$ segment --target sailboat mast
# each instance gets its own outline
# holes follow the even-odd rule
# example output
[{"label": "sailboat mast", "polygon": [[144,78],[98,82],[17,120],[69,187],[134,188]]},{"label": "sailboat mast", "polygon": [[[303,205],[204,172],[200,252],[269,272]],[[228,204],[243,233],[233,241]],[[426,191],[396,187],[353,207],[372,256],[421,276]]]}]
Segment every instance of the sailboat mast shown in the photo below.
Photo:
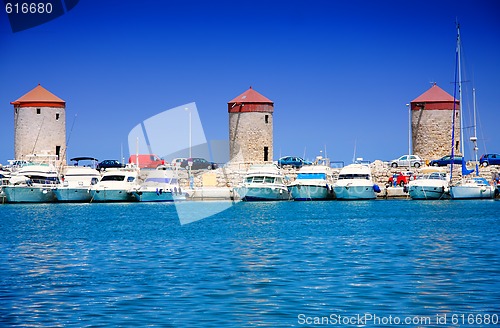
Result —
[{"label": "sailboat mast", "polygon": [[[477,135],[477,129],[476,108],[476,97],[475,93],[476,91],[474,87],[473,89],[473,111],[474,129],[474,136],[476,139]],[[477,161],[477,158],[476,159]]]},{"label": "sailboat mast", "polygon": [[464,150],[464,141],[463,143],[464,137],[463,112],[462,90],[461,57],[461,43],[460,30],[460,26],[461,25],[457,24],[457,41],[458,71],[458,87],[459,99],[460,107],[459,105],[460,127],[460,133],[461,155],[465,157]]},{"label": "sailboat mast", "polygon": [[474,130],[474,134],[471,138],[472,143],[473,141],[474,147],[475,160],[476,176],[480,175],[479,174],[478,163],[478,156],[477,137],[477,128],[476,109],[476,101],[475,88],[473,88],[473,110]]},{"label": "sailboat mast", "polygon": [[[455,152],[455,128],[456,110],[457,100],[456,102],[457,82],[457,73],[459,76],[459,65],[460,67],[459,60],[459,47],[460,41],[459,26],[457,22],[457,43],[455,57],[455,68],[454,81],[453,106],[452,116],[451,145],[451,152],[450,175],[450,182],[452,181],[453,175],[453,171]],[[459,82],[459,77],[458,80]]]}]

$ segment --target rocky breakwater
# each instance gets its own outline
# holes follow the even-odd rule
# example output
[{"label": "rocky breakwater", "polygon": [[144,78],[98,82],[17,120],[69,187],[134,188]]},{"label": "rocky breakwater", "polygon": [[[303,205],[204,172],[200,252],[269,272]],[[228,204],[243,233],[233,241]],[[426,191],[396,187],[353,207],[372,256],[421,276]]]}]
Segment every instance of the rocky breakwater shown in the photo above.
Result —
[{"label": "rocky breakwater", "polygon": [[[179,170],[179,180],[182,188],[186,190],[195,190],[200,199],[204,197],[198,195],[220,195],[214,198],[233,198],[232,189],[237,186],[242,182],[248,168],[249,164],[229,164],[215,170],[202,170],[192,171],[190,177],[187,170],[183,169]],[[410,171],[416,176],[421,175],[427,167],[415,168],[400,167],[396,168],[391,167],[382,161],[376,160],[370,164],[373,180],[382,190],[381,196],[384,197],[389,178],[402,172]],[[480,176],[485,178],[492,183],[497,175],[500,174],[500,166],[490,166],[486,167],[480,167]],[[289,183],[293,182],[296,178],[298,170],[290,167],[286,167],[282,169]],[[453,183],[457,182],[462,178],[460,165],[455,165],[453,172]],[[333,168],[334,180],[336,181],[341,168]],[[448,172],[449,167],[442,167],[444,171]],[[473,168],[473,163],[469,163],[468,167]],[[402,194],[398,196],[404,196],[407,194]]]}]

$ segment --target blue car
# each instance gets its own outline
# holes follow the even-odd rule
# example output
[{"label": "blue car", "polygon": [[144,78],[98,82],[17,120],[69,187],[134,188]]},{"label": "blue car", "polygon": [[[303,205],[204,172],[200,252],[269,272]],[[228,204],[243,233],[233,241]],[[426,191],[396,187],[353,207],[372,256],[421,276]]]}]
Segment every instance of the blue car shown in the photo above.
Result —
[{"label": "blue car", "polygon": [[283,157],[278,160],[278,164],[280,167],[287,166],[291,166],[294,168],[299,168],[305,165],[312,165],[312,162],[308,161],[305,160],[300,157],[286,156],[287,157]]},{"label": "blue car", "polygon": [[485,154],[481,156],[480,161],[480,165],[484,166],[485,167],[489,165],[500,165],[500,154]]},{"label": "blue car", "polygon": [[[445,156],[441,158],[436,160],[432,160],[429,164],[431,166],[445,166],[451,164],[451,156]],[[462,162],[462,156],[454,156],[453,164],[461,164]]]}]

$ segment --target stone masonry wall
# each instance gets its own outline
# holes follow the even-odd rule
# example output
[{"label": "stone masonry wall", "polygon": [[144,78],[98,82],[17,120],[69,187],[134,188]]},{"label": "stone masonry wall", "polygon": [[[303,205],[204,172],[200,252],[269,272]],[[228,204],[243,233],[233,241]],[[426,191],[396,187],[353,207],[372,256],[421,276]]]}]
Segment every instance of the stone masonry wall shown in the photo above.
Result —
[{"label": "stone masonry wall", "polygon": [[[54,155],[56,154],[56,146],[60,146],[60,161],[66,164],[66,117],[64,108],[48,107],[23,107],[15,109],[14,122],[14,147],[16,159],[25,159],[26,155],[44,153]],[[40,108],[40,114],[37,114],[37,108]],[[56,114],[59,114],[57,119]]]},{"label": "stone masonry wall", "polygon": [[[437,159],[450,154],[451,150],[452,111],[448,110],[414,110],[412,113],[412,135],[413,153],[425,160]],[[460,118],[457,110],[455,122],[455,141],[459,143],[460,137]],[[456,155],[460,151],[455,151]]]},{"label": "stone masonry wall", "polygon": [[[273,114],[268,112],[245,112],[241,113],[229,113],[229,132],[230,158],[232,161],[245,162],[260,162],[264,161],[264,147],[268,147],[268,161],[273,161]],[[266,122],[267,115],[267,124]]]}]

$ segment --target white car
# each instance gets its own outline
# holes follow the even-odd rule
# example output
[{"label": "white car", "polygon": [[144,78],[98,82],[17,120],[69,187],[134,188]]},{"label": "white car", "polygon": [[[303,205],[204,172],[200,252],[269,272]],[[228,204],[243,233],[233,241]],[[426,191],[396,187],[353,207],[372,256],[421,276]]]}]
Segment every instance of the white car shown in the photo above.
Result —
[{"label": "white car", "polygon": [[411,166],[417,168],[418,168],[423,165],[423,161],[419,156],[415,155],[404,155],[396,159],[395,159],[390,162],[390,166],[394,168],[401,167],[407,167]]}]

